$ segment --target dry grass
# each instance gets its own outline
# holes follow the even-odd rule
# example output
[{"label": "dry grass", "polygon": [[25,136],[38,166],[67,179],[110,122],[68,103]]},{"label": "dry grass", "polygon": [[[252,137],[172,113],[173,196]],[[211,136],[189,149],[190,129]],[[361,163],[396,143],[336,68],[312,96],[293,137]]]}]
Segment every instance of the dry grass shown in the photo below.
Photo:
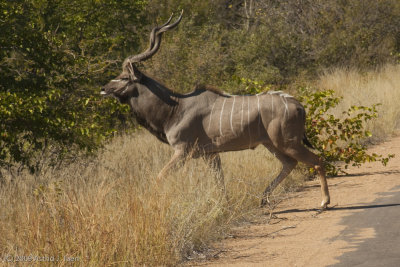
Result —
[{"label": "dry grass", "polygon": [[[0,188],[0,264],[6,265],[5,256],[26,255],[54,257],[58,266],[68,265],[63,256],[75,257],[80,266],[177,265],[194,254],[200,254],[214,241],[224,236],[231,225],[260,213],[259,204],[261,194],[271,178],[279,172],[280,165],[274,157],[262,147],[255,150],[221,154],[228,194],[228,201],[223,198],[215,183],[210,172],[202,160],[192,160],[158,184],[154,183],[156,175],[172,154],[171,148],[162,144],[148,133],[139,132],[132,136],[116,137],[96,159],[85,159],[80,162],[56,171],[49,170],[36,177],[24,173],[15,183],[6,182]],[[378,102],[382,103],[380,119],[370,126],[376,136],[387,136],[398,125],[400,90],[400,67],[390,66],[379,72],[362,74],[340,70],[324,75],[319,82],[319,88],[334,89],[345,97],[340,109],[344,109],[349,104],[368,105]],[[295,188],[302,183],[305,175],[296,169],[288,178],[277,193]]]},{"label": "dry grass", "polygon": [[[83,266],[134,265],[175,265],[196,252],[202,252],[213,241],[223,236],[229,226],[260,211],[258,207],[261,194],[268,182],[268,178],[272,178],[278,173],[280,166],[270,153],[263,148],[236,153],[224,153],[222,158],[229,198],[227,202],[216,186],[212,174],[201,159],[188,161],[186,165],[167,177],[158,185],[154,182],[156,175],[172,154],[171,148],[162,144],[146,132],[138,132],[134,137],[128,136],[117,137],[97,159],[90,161],[86,160],[58,171],[50,171],[36,178],[27,174],[19,178],[18,183],[7,183],[0,189],[0,255],[28,255],[61,257],[57,265],[64,265],[63,256],[76,257]],[[301,183],[304,175],[296,171],[288,180],[286,188],[291,189],[289,185]]]},{"label": "dry grass", "polygon": [[343,96],[343,100],[337,108],[336,113],[338,114],[352,105],[358,105],[371,106],[378,103],[382,104],[378,108],[379,118],[369,123],[367,127],[371,130],[373,137],[372,141],[382,141],[392,134],[395,129],[400,127],[400,110],[399,106],[400,96],[400,65],[388,65],[377,71],[370,71],[365,73],[361,73],[355,70],[337,69],[326,73],[322,75],[317,83],[317,87],[321,89],[333,89],[339,96]]}]

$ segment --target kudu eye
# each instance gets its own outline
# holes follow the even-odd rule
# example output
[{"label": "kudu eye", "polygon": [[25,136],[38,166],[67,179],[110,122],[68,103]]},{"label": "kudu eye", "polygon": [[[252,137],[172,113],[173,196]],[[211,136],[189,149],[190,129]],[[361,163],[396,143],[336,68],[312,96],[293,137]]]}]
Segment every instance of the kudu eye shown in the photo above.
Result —
[{"label": "kudu eye", "polygon": [[102,95],[106,95],[107,94],[104,87],[101,87],[100,94]]}]

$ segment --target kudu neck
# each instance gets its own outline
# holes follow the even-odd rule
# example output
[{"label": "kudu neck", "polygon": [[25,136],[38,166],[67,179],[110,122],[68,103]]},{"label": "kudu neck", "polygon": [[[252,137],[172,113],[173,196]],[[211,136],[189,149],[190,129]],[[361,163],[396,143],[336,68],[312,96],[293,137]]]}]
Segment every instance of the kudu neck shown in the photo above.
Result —
[{"label": "kudu neck", "polygon": [[173,92],[158,82],[144,75],[143,76],[141,82],[138,86],[138,96],[131,98],[130,105],[139,123],[162,141],[166,141],[165,134],[165,129],[178,105],[178,101]]},{"label": "kudu neck", "polygon": [[165,104],[170,106],[174,106],[178,104],[176,100],[176,95],[174,92],[155,80],[147,76],[143,75],[142,84],[151,94],[149,95],[153,95],[157,97],[162,103],[159,104]]}]

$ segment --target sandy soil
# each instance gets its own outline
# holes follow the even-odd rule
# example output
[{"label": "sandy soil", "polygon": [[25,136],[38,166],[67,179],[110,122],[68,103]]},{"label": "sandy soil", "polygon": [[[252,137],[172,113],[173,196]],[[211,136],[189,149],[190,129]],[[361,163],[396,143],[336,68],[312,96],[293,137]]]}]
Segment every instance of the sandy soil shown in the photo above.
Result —
[{"label": "sandy soil", "polygon": [[267,214],[256,223],[241,226],[233,230],[232,237],[228,238],[216,245],[218,253],[212,260],[190,264],[200,266],[400,266],[400,135],[398,134],[389,141],[372,148],[371,151],[381,154],[395,153],[396,157],[385,167],[378,163],[368,163],[359,168],[350,168],[348,176],[333,178],[328,180],[331,195],[331,209],[325,212],[319,213],[315,209],[320,201],[320,189],[318,181],[309,182],[302,191],[294,193],[293,197],[280,204],[275,213],[276,218],[267,223],[268,219]]}]

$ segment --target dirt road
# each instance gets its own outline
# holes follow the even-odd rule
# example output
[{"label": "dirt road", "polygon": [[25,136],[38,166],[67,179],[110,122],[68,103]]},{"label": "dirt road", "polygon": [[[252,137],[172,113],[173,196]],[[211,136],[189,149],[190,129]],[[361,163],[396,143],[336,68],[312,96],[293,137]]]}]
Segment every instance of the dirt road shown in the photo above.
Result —
[{"label": "dirt road", "polygon": [[329,179],[332,209],[320,214],[314,209],[320,201],[320,190],[318,181],[310,182],[302,192],[294,193],[294,197],[282,203],[275,213],[277,218],[272,220],[273,225],[266,223],[267,219],[234,229],[232,238],[228,238],[217,246],[222,252],[214,260],[197,264],[203,266],[336,266],[383,266],[387,267],[400,266],[400,136],[398,135],[389,141],[370,150],[382,154],[395,153],[396,157],[389,162],[388,166],[384,167],[379,163],[367,164],[359,168],[353,168],[349,170],[350,176]]}]

